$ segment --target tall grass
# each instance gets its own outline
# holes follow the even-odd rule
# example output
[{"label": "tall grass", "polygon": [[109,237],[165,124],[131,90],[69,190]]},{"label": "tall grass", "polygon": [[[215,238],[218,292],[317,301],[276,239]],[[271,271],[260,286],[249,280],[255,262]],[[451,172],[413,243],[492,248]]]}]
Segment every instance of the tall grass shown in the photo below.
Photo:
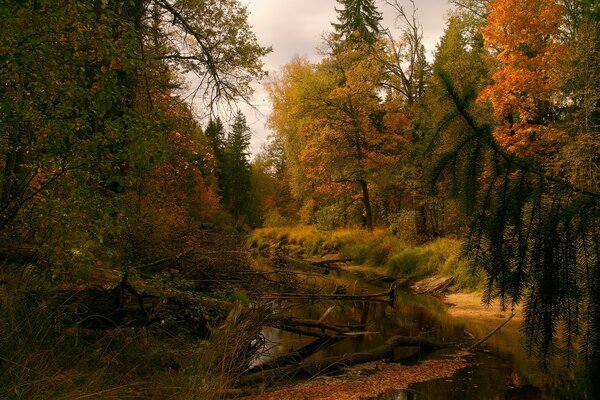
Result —
[{"label": "tall grass", "polygon": [[276,245],[286,246],[291,252],[307,256],[317,256],[334,253],[338,253],[344,257],[351,259],[354,264],[371,266],[383,273],[395,276],[419,279],[434,275],[446,275],[455,277],[455,285],[461,289],[478,289],[484,286],[482,277],[475,274],[468,261],[460,257],[462,241],[451,238],[440,238],[422,245],[414,245],[384,229],[380,229],[370,233],[360,229],[341,229],[333,231],[321,231],[311,226],[300,226],[296,227],[287,227],[263,228],[254,231],[248,240],[248,246],[263,249]]},{"label": "tall grass", "polygon": [[68,307],[55,300],[64,298],[61,293],[77,290],[73,287],[56,288],[56,284],[40,267],[26,266],[0,266],[0,280],[8,282],[0,288],[0,398],[20,400],[55,399],[136,399],[159,398],[182,399],[221,399],[225,390],[248,360],[241,356],[247,354],[249,340],[256,336],[261,324],[257,317],[242,319],[229,329],[218,330],[207,340],[203,341],[170,332],[160,325],[137,329],[122,327],[117,329],[95,330],[79,328],[72,319]]}]

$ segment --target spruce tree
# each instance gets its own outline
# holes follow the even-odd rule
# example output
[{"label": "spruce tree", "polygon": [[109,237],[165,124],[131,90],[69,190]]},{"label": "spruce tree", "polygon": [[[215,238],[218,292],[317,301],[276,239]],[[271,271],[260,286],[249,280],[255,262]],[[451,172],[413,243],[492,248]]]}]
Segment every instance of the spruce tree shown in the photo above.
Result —
[{"label": "spruce tree", "polygon": [[335,29],[334,38],[338,43],[348,43],[350,44],[365,43],[372,46],[377,40],[380,32],[379,23],[382,18],[381,14],[378,12],[373,0],[336,0],[342,5],[341,9],[335,8],[338,15],[338,23],[331,23]]},{"label": "spruce tree", "polygon": [[224,154],[226,138],[224,127],[219,117],[214,120],[210,120],[206,128],[205,133],[216,161],[216,168],[214,172],[218,185],[218,192],[221,196],[225,185],[223,173],[224,161]]},{"label": "spruce tree", "polygon": [[247,124],[246,119],[242,112],[238,111],[224,146],[224,159],[222,173],[223,177],[222,198],[222,203],[231,213],[236,223],[243,222],[248,214],[250,204],[251,182],[251,172],[249,158],[250,130]]}]

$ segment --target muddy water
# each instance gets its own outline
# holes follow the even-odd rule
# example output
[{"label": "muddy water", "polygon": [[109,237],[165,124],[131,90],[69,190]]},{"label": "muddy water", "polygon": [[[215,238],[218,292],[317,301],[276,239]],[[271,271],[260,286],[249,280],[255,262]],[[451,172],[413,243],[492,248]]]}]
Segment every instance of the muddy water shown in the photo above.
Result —
[{"label": "muddy water", "polygon": [[[518,323],[512,321],[481,347],[485,351],[475,353],[469,357],[470,366],[449,379],[435,380],[410,386],[408,390],[387,393],[377,398],[381,400],[411,400],[442,399],[446,400],[513,399],[578,399],[573,378],[560,363],[551,364],[549,372],[543,372],[536,360],[528,356],[520,342]],[[455,343],[451,348],[428,354],[424,358],[435,358],[458,349],[467,347],[474,342],[466,336],[465,330],[479,339],[498,325],[498,321],[472,320],[460,320],[449,315],[447,306],[434,297],[415,294],[407,290],[399,292],[395,305],[360,301],[352,302],[346,301],[280,302],[274,307],[286,309],[286,313],[304,318],[319,319],[328,308],[335,306],[327,318],[328,323],[356,325],[366,318],[367,322],[366,330],[372,333],[365,336],[348,338],[312,356],[314,360],[328,356],[366,350],[380,345],[391,336],[399,334],[413,336],[424,335],[438,341]],[[314,283],[324,288],[324,292],[330,293],[337,287],[343,286],[348,294],[376,293],[386,290],[362,282],[355,274],[336,272],[326,277],[315,278]],[[257,363],[307,344],[312,339],[270,328],[264,331],[267,353]],[[422,357],[417,355],[408,362],[418,362]],[[395,355],[401,358],[406,355],[400,351]]]}]

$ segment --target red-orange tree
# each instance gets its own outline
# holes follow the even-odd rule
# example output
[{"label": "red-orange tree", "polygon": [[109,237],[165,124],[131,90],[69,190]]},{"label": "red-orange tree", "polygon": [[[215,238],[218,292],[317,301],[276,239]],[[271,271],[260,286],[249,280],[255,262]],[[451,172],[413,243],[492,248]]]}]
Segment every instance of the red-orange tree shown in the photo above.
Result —
[{"label": "red-orange tree", "polygon": [[565,67],[571,51],[561,38],[561,30],[566,22],[566,11],[560,0],[494,0],[489,5],[488,25],[482,31],[487,45],[497,53],[496,58],[501,67],[492,75],[493,83],[480,93],[480,101],[490,101],[498,122],[494,135],[500,144],[505,146],[512,152],[541,155],[548,150],[548,145],[554,144],[562,132],[553,125],[558,119],[557,108],[564,107],[566,101],[562,90],[566,80]]}]

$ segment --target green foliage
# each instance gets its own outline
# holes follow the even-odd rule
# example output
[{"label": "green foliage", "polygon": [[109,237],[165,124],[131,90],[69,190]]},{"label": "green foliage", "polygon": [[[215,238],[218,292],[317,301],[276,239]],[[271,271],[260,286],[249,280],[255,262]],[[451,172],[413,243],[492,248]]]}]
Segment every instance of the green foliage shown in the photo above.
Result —
[{"label": "green foliage", "polygon": [[222,204],[226,206],[237,224],[241,224],[247,220],[251,204],[251,173],[249,159],[250,131],[244,115],[239,110],[225,142],[223,154],[224,158],[222,168],[222,185],[221,189],[222,197]]},{"label": "green foliage", "polygon": [[315,216],[315,224],[317,228],[325,231],[329,230],[333,230],[342,227],[348,221],[346,216],[347,212],[346,207],[341,203],[336,203],[331,205],[322,207],[316,211]]},{"label": "green foliage", "polygon": [[254,231],[248,241],[248,246],[256,248],[264,248],[284,240],[289,250],[307,255],[320,255],[338,253],[345,258],[349,258],[353,264],[379,268],[392,276],[417,278],[418,279],[434,275],[454,276],[454,284],[457,289],[483,289],[485,285],[485,274],[474,274],[471,262],[460,255],[463,247],[461,240],[442,238],[417,246],[408,244],[400,238],[384,230],[376,230],[371,234],[358,229],[341,229],[330,231],[317,230],[313,227],[278,227],[276,228],[265,228]]},{"label": "green foliage", "polygon": [[416,210],[405,210],[388,216],[388,228],[391,233],[406,242],[414,242],[417,235],[415,221],[418,216]]},{"label": "green foliage", "polygon": [[336,0],[342,7],[336,10],[338,17],[338,22],[331,25],[335,28],[334,38],[340,43],[344,43],[352,45],[359,43],[365,43],[372,45],[377,41],[380,31],[380,27],[379,23],[382,18],[373,0]]},{"label": "green foliage", "polygon": [[[598,204],[599,194],[575,186],[559,177],[552,176],[536,160],[520,158],[502,148],[492,137],[490,125],[480,124],[468,110],[469,100],[459,95],[450,78],[443,73],[440,77],[462,121],[468,127],[458,145],[453,149],[454,161],[446,170],[450,175],[467,184],[462,192],[463,201],[472,221],[471,233],[466,252],[478,268],[486,271],[487,279],[486,299],[498,297],[504,302],[525,302],[525,316],[524,327],[530,349],[543,357],[555,351],[559,324],[563,326],[562,339],[567,355],[574,355],[578,335],[584,326],[590,351],[597,352],[599,348],[597,339],[600,323],[596,284],[599,274],[598,261],[600,257],[597,228],[600,217]],[[582,300],[586,310],[582,313]]]}]

